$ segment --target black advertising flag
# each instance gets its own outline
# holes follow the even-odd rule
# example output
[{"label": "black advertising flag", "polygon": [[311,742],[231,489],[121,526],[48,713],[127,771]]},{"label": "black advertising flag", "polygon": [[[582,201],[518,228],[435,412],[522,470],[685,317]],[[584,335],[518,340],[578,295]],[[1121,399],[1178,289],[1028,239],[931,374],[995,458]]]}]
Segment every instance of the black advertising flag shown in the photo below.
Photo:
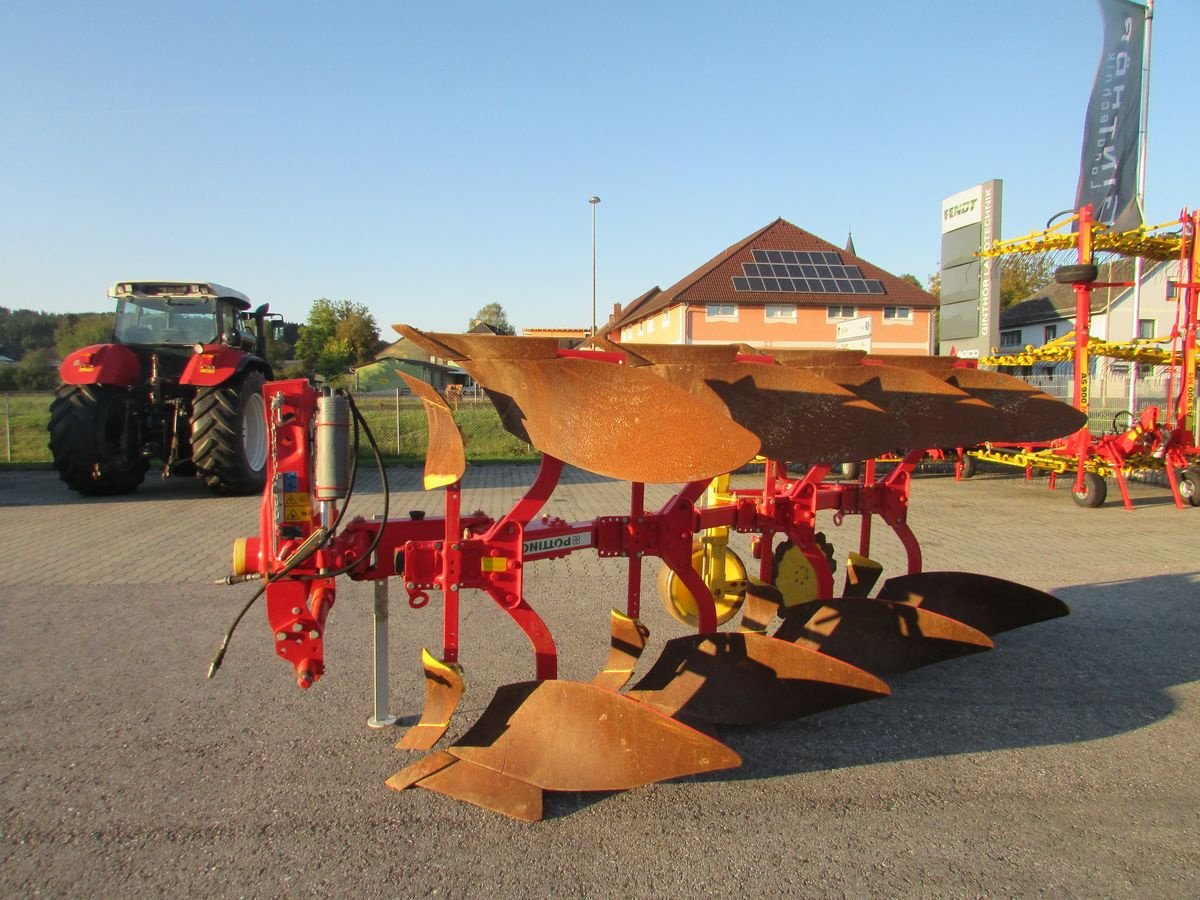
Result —
[{"label": "black advertising flag", "polygon": [[1076,209],[1091,203],[1095,220],[1119,230],[1130,230],[1142,224],[1142,213],[1138,203],[1138,167],[1142,88],[1142,71],[1146,7],[1130,0],[1099,0],[1104,26],[1103,48],[1086,115]]}]

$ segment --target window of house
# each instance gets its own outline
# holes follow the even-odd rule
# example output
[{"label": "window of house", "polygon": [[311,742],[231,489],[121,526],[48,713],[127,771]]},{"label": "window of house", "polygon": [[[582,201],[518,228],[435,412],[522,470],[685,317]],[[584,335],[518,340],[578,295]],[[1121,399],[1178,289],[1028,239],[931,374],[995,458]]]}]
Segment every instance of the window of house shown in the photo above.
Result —
[{"label": "window of house", "polygon": [[737,306],[734,304],[711,303],[706,305],[706,321],[721,320],[737,320]]},{"label": "window of house", "polygon": [[[1156,337],[1156,320],[1152,319],[1138,319],[1137,336],[1138,339],[1150,339]],[[1144,363],[1134,363],[1133,368],[1134,376],[1139,379],[1143,379],[1152,374],[1154,370],[1154,366]]]},{"label": "window of house", "polygon": [[767,304],[765,307],[765,321],[770,322],[795,322],[797,317],[796,307],[792,304]]},{"label": "window of house", "polygon": [[913,318],[912,308],[903,306],[884,306],[884,323],[911,323]]},{"label": "window of house", "polygon": [[645,325],[646,333],[653,333],[655,325],[655,320],[651,317],[646,320]]},{"label": "window of house", "polygon": [[633,334],[632,328],[627,327],[622,330],[622,341],[628,341],[632,338]]},{"label": "window of house", "polygon": [[827,320],[834,320],[854,318],[856,314],[856,307],[852,305],[829,305],[827,308]]},{"label": "window of house", "polygon": [[668,307],[663,310],[662,319],[662,326],[665,328],[669,326],[670,322],[670,308]]},{"label": "window of house", "polygon": [[1043,343],[1046,343],[1057,338],[1057,325],[1044,325]]},{"label": "window of house", "polygon": [[1021,346],[1021,330],[1013,330],[1011,331],[1002,331],[1000,335],[1000,348],[1016,348]]},{"label": "window of house", "polygon": [[644,332],[644,322],[638,322],[636,328],[637,333],[640,337]]}]

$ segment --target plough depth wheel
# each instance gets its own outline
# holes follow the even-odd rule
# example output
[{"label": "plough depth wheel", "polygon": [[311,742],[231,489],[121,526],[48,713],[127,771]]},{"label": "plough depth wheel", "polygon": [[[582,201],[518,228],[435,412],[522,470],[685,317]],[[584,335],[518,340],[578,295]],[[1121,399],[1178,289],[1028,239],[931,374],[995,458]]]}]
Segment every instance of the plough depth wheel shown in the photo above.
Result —
[{"label": "plough depth wheel", "polygon": [[[740,609],[745,599],[747,587],[747,571],[740,557],[726,546],[717,546],[698,541],[693,544],[691,560],[693,568],[711,589],[716,611],[718,625],[728,622]],[[664,565],[658,574],[657,587],[664,606],[673,618],[693,628],[698,624],[698,613],[695,598],[674,571]]]}]

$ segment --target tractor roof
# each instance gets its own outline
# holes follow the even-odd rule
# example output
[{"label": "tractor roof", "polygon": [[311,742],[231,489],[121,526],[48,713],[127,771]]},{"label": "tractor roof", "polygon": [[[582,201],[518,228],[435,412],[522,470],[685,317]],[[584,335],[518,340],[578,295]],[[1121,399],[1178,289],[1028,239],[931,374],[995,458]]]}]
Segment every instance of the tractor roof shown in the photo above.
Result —
[{"label": "tractor roof", "polygon": [[224,299],[232,301],[244,310],[250,308],[251,302],[247,296],[238,291],[213,282],[126,281],[114,283],[107,295],[120,299],[178,298],[195,299]]}]

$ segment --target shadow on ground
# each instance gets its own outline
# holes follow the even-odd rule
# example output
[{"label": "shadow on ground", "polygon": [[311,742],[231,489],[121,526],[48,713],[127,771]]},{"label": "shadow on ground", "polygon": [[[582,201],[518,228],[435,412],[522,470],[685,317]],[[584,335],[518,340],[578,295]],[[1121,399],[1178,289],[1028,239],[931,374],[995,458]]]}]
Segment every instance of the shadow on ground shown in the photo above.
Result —
[{"label": "shadow on ground", "polygon": [[769,728],[723,730],[720,737],[743,756],[744,764],[732,777],[754,778],[899,760],[1096,740],[1145,727],[1170,716],[1176,707],[1169,689],[1200,679],[1200,659],[1193,640],[1200,626],[1200,604],[1193,602],[1200,574],[1162,576],[1130,582],[1077,586],[1055,592],[1073,608],[1071,616],[997,635],[995,650],[887,678],[892,696]]},{"label": "shadow on ground", "polygon": [[[773,726],[719,729],[715,735],[743,757],[741,768],[699,777],[705,781],[752,780],[896,761],[1094,741],[1147,727],[1172,715],[1177,706],[1170,689],[1200,680],[1200,659],[1194,637],[1200,630],[1200,603],[1195,602],[1200,572],[1115,583],[1077,586],[1055,592],[1073,608],[1071,616],[997,635],[995,650],[889,677],[892,696]],[[547,797],[547,817],[562,817],[603,799],[605,795],[564,794]]]}]

